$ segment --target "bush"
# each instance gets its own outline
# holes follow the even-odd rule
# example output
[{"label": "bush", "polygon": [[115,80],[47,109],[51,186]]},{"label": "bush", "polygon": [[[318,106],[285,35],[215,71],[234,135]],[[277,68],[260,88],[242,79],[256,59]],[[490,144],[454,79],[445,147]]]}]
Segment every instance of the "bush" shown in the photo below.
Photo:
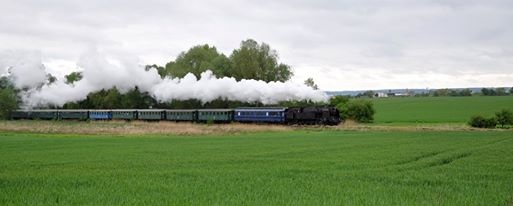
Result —
[{"label": "bush", "polygon": [[497,124],[497,122],[496,118],[492,117],[490,118],[486,118],[480,115],[476,115],[470,118],[469,125],[473,127],[480,128],[495,128]]},{"label": "bush", "polygon": [[342,119],[351,119],[361,123],[368,123],[373,122],[374,118],[375,110],[371,101],[367,100],[352,100],[354,101],[350,101],[347,103],[341,103],[336,107],[340,110],[341,114],[340,115]]},{"label": "bush", "polygon": [[507,109],[504,109],[496,113],[496,119],[498,124],[503,128],[506,126],[504,125],[512,125],[513,123],[513,113],[512,111]]}]

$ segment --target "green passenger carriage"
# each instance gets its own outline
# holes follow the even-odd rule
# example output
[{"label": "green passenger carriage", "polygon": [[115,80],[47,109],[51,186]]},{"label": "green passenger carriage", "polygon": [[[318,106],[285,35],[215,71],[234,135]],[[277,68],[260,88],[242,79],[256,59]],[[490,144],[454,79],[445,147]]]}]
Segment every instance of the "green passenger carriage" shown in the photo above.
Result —
[{"label": "green passenger carriage", "polygon": [[165,114],[164,110],[156,109],[145,109],[143,110],[137,110],[137,116],[139,120],[161,120],[165,119]]},{"label": "green passenger carriage", "polygon": [[87,120],[89,117],[89,111],[87,110],[59,110],[58,112],[59,116],[59,119],[70,119]]},{"label": "green passenger carriage", "polygon": [[137,118],[137,110],[112,110],[112,119],[132,120],[138,119]]},{"label": "green passenger carriage", "polygon": [[183,109],[185,110],[181,110],[175,109],[177,110],[165,110],[167,120],[176,121],[196,121],[197,115],[197,110],[189,109],[190,110]]},{"label": "green passenger carriage", "polygon": [[220,122],[229,122],[233,121],[233,109],[202,109],[198,110],[198,121],[203,121],[203,122],[207,121]]}]

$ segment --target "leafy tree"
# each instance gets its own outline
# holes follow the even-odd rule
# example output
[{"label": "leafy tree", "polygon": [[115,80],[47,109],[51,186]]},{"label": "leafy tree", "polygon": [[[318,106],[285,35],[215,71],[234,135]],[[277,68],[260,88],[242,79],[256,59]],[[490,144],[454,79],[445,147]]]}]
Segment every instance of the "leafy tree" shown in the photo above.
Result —
[{"label": "leafy tree", "polygon": [[497,95],[496,90],[492,88],[488,89],[490,88],[483,88],[482,87],[481,92],[484,96],[493,96]]},{"label": "leafy tree", "polygon": [[511,89],[510,87],[509,94],[512,95],[513,95],[513,86]]},{"label": "leafy tree", "polygon": [[305,85],[314,89],[314,90],[318,90],[319,89],[318,85],[314,82],[313,78],[309,77],[311,78],[306,79],[304,83]]},{"label": "leafy tree", "polygon": [[450,92],[449,89],[445,88],[443,89],[438,89],[434,91],[433,96],[437,97],[440,96],[448,96]]},{"label": "leafy tree", "polygon": [[496,117],[497,123],[501,125],[501,126],[503,129],[505,125],[512,125],[513,123],[513,113],[512,111],[507,109],[504,109],[496,113]]},{"label": "leafy tree", "polygon": [[367,100],[357,99],[359,100],[354,100],[350,101],[346,104],[347,103],[341,103],[336,106],[339,110],[341,114],[340,115],[342,119],[352,119],[358,122],[364,123],[368,123],[373,122],[374,118],[375,110],[371,101]]},{"label": "leafy tree", "polygon": [[65,76],[66,82],[66,84],[73,84],[75,82],[80,81],[83,77],[82,72],[73,72]]},{"label": "leafy tree", "polygon": [[133,88],[135,89],[129,91],[125,94],[122,97],[122,108],[141,109],[149,108],[153,108],[157,103],[157,102],[149,93],[145,92],[141,92],[138,87]]},{"label": "leafy tree", "polygon": [[86,99],[86,100],[91,107],[89,108],[94,109],[104,109],[103,104],[103,97],[107,95],[107,91],[104,89],[101,90],[97,92],[95,92],[89,93]]},{"label": "leafy tree", "polygon": [[468,89],[464,89],[460,91],[460,96],[472,96],[472,91],[471,90],[467,88]]},{"label": "leafy tree", "polygon": [[222,70],[226,68],[215,68],[214,61],[217,58],[221,55],[214,46],[211,47],[207,44],[203,45],[200,45],[193,47],[186,52],[182,52],[177,58],[173,63],[173,61],[166,64],[165,69],[162,73],[174,77],[183,78],[186,74],[190,73],[194,74],[198,78],[200,78],[200,74],[208,69],[213,70],[214,74],[219,75],[218,70]]},{"label": "leafy tree", "polygon": [[356,96],[358,96],[363,97],[361,96],[366,97],[372,98],[374,97],[376,93],[374,91],[370,90],[366,91]]},{"label": "leafy tree", "polygon": [[338,95],[336,96],[332,96],[329,101],[331,107],[332,106],[336,106],[340,104],[347,104],[349,101],[349,97],[347,96]]},{"label": "leafy tree", "polygon": [[122,96],[121,100],[122,108],[131,109],[141,109],[150,107],[146,104],[144,94],[139,91],[138,87],[133,88],[135,89],[130,90],[125,94]]},{"label": "leafy tree", "polygon": [[1,119],[5,119],[9,118],[11,111],[18,109],[19,103],[19,98],[17,94],[16,90],[15,90],[11,88],[0,89],[0,117]]},{"label": "leafy tree", "polygon": [[116,87],[113,88],[108,90],[106,96],[103,97],[103,108],[107,109],[111,109],[122,108],[122,101],[121,103],[122,97],[119,91],[118,91]]},{"label": "leafy tree", "polygon": [[223,54],[220,54],[220,55],[213,59],[212,62],[212,69],[214,74],[218,77],[231,77],[232,75],[232,67],[230,59]]},{"label": "leafy tree", "polygon": [[13,84],[10,80],[9,78],[4,76],[5,77],[0,77],[0,89],[3,89],[10,88],[14,89],[14,85]]},{"label": "leafy tree", "polygon": [[162,78],[166,76],[167,75],[167,71],[166,71],[165,67],[159,66],[155,64],[151,65],[147,65],[145,66],[145,70],[148,71],[153,68],[157,70],[158,73]]},{"label": "leafy tree", "polygon": [[264,43],[260,44],[254,40],[248,39],[249,40],[242,41],[239,49],[234,50],[230,56],[230,58],[232,65],[232,71],[231,75],[238,80],[243,79],[253,79],[262,80],[267,82],[274,81],[286,81],[290,79],[293,74],[289,66],[282,63],[278,63],[278,55],[276,51],[270,48],[268,44]]},{"label": "leafy tree", "polygon": [[497,96],[505,96],[507,95],[506,88],[496,88],[495,92]]}]

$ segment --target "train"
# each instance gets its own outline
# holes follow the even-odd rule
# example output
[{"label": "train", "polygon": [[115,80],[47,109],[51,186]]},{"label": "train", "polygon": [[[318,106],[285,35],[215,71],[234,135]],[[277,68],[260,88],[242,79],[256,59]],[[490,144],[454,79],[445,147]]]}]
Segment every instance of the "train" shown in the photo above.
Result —
[{"label": "train", "polygon": [[135,120],[158,121],[176,121],[225,123],[234,122],[261,123],[288,124],[305,124],[328,125],[338,125],[341,121],[338,109],[331,107],[298,107],[294,108],[280,107],[240,107],[231,109],[120,109],[98,110],[70,110],[66,109],[28,110],[16,110],[12,112],[10,117],[15,120],[20,119],[60,120]]}]

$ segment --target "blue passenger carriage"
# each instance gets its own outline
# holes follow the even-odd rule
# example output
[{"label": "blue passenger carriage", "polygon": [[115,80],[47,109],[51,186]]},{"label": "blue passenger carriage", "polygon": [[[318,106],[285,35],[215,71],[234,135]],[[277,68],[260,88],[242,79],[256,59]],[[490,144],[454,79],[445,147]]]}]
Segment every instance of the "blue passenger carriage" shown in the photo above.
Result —
[{"label": "blue passenger carriage", "polygon": [[111,120],[112,118],[112,111],[110,110],[89,110],[89,119],[94,120]]},{"label": "blue passenger carriage", "polygon": [[280,123],[284,123],[285,121],[285,112],[287,108],[279,107],[263,108],[251,107],[248,107],[244,108],[238,108],[234,110],[234,120],[240,122],[263,122]]}]

